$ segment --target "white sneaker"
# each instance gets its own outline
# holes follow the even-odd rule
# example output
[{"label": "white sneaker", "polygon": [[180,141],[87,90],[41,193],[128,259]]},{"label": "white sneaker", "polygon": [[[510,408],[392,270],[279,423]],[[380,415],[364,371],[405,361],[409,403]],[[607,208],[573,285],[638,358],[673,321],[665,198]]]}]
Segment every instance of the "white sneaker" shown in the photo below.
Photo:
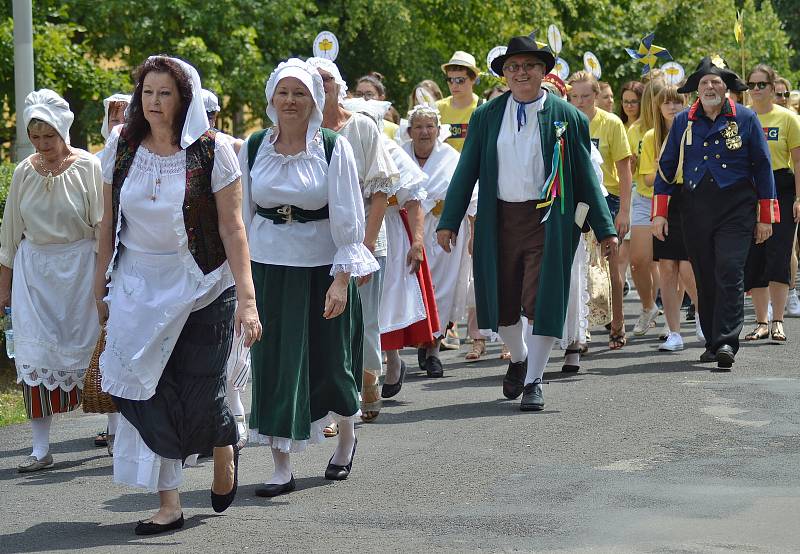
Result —
[{"label": "white sneaker", "polygon": [[702,342],[705,342],[705,338],[700,324],[699,316],[698,316],[695,321],[695,333],[698,340]]},{"label": "white sneaker", "polygon": [[658,347],[660,351],[678,351],[683,350],[683,342],[682,338],[680,334],[675,332],[671,332],[664,343]]},{"label": "white sneaker", "polygon": [[650,311],[643,310],[637,321],[633,329],[633,334],[636,336],[642,336],[646,334],[649,329],[655,327],[655,320],[658,315],[658,306],[654,306]]},{"label": "white sneaker", "polygon": [[800,298],[798,298],[798,294],[796,289],[792,289],[789,294],[786,306],[785,312],[785,316],[790,317],[800,317]]},{"label": "white sneaker", "polygon": [[662,340],[666,340],[670,334],[670,330],[669,325],[665,322],[659,335],[659,339]]}]

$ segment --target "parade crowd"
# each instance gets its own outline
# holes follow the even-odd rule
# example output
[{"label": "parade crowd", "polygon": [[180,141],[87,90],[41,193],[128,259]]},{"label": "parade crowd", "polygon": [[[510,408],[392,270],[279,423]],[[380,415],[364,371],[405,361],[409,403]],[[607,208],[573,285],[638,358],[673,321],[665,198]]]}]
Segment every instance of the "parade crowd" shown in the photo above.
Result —
[{"label": "parade crowd", "polygon": [[[32,434],[32,452],[17,471],[34,472],[53,466],[49,433],[54,416],[80,407],[89,362],[95,364],[115,408],[94,442],[113,456],[114,481],[159,493],[159,510],[135,526],[137,535],[157,534],[184,526],[179,492],[184,472],[202,456],[213,457],[212,508],[222,513],[237,493],[239,456],[248,441],[269,446],[274,469],[255,493],[270,498],[296,489],[291,457],[328,437],[337,437],[324,477],[344,481],[356,468],[356,422],[379,422],[383,399],[399,396],[408,370],[439,379],[444,373],[439,351],[470,344],[464,363],[487,357],[487,342],[502,342],[502,394],[528,412],[545,409],[542,377],[554,348],[564,352],[563,372],[579,372],[586,352],[600,340],[589,328],[606,326],[608,349],[623,350],[633,337],[659,332],[663,356],[696,342],[700,361],[729,371],[734,364],[744,323],[744,298],[751,298],[758,324],[743,337],[746,341],[787,341],[782,317],[800,315],[795,285],[800,194],[800,118],[790,84],[765,63],[738,77],[718,56],[705,57],[681,83],[657,69],[615,91],[585,70],[560,79],[553,52],[528,36],[518,36],[489,65],[503,80],[480,97],[472,91],[482,73],[472,54],[458,50],[441,66],[450,96],[431,79],[413,86],[406,105],[388,103],[382,74],[371,72],[348,85],[333,60],[290,58],[277,66],[265,84],[265,110],[273,126],[238,139],[216,128],[221,106],[190,62],[163,55],[150,56],[136,70],[133,94],[113,94],[104,101],[103,149],[95,155],[69,145],[73,115],[67,102],[51,89],[34,90],[25,100],[24,123],[36,152],[16,166],[0,229],[0,304],[12,308],[16,369]],[[635,286],[642,309],[632,329],[625,326],[622,298]],[[403,348],[416,348],[419,367],[409,368],[399,354]],[[681,333],[681,319],[695,322],[692,337]],[[249,419],[241,396],[251,394]],[[105,346],[92,360],[100,338]]]}]

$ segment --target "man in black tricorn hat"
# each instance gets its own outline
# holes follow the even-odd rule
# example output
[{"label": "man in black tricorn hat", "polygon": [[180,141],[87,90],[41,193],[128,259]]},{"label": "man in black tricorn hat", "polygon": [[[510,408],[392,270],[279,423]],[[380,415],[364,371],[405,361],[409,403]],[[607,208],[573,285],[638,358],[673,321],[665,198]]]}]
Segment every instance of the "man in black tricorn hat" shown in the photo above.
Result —
[{"label": "man in black tricorn hat", "polygon": [[717,57],[705,57],[678,92],[683,93],[698,92],[698,98],[690,108],[677,115],[661,152],[653,202],[653,234],[661,241],[668,232],[667,217],[669,199],[680,202],[684,237],[692,237],[686,245],[697,283],[700,324],[706,340],[705,351],[700,358],[701,362],[717,362],[720,369],[730,370],[739,346],[739,334],[743,325],[743,287],[744,267],[752,239],[758,244],[770,237],[773,223],[779,222],[779,212],[768,146],[760,123],[755,112],[725,97],[726,91],[744,92],[748,87]]},{"label": "man in black tricorn hat", "polygon": [[[562,335],[569,292],[571,268],[583,221],[576,222],[576,206],[580,203],[588,204],[588,222],[607,252],[617,247],[616,232],[590,159],[590,142],[587,118],[571,105],[540,88],[542,79],[556,64],[551,50],[538,47],[533,36],[512,37],[505,54],[494,59],[492,69],[506,78],[510,91],[483,105],[474,112],[462,154],[448,190],[437,233],[439,244],[448,252],[467,209],[476,180],[480,182],[473,252],[477,315],[480,329],[497,331],[511,352],[511,360],[503,385],[503,394],[511,400],[522,394],[521,410],[536,411],[545,408],[541,385],[543,372],[556,338]],[[528,319],[527,333],[521,315]]]}]

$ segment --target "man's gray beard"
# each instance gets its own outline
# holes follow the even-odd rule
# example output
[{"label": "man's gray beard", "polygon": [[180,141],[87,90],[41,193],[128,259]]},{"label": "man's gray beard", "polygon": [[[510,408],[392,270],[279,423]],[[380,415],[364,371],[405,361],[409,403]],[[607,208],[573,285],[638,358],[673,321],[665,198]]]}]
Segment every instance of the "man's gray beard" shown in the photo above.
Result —
[{"label": "man's gray beard", "polygon": [[718,106],[722,103],[723,100],[721,96],[716,96],[716,100],[712,100],[706,99],[703,97],[701,97],[701,102],[705,108],[706,106],[714,108]]}]

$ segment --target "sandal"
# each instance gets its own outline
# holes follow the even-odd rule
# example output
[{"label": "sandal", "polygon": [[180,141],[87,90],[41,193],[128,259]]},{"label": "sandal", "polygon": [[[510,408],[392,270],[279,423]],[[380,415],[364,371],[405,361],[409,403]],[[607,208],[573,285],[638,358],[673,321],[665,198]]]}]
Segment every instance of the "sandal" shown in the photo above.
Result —
[{"label": "sandal", "polygon": [[511,359],[511,354],[508,348],[505,344],[503,344],[500,356],[499,356],[501,360],[508,361],[512,360]]},{"label": "sandal", "polygon": [[323,429],[323,435],[328,438],[330,438],[338,435],[339,431],[337,422],[333,421],[327,425]]},{"label": "sandal", "polygon": [[767,322],[757,322],[757,327],[743,338],[747,341],[751,341],[764,339],[770,336],[769,327]]},{"label": "sandal", "polygon": [[100,447],[107,446],[107,428],[97,434],[94,439],[94,443],[96,447]]},{"label": "sandal", "polygon": [[475,339],[472,344],[472,347],[470,352],[466,354],[465,359],[466,362],[474,362],[479,360],[486,352],[485,339]]},{"label": "sandal", "polygon": [[609,341],[608,345],[610,350],[617,350],[623,348],[627,343],[624,323],[619,329],[615,329],[611,325],[609,332]]},{"label": "sandal", "polygon": [[368,423],[374,421],[378,416],[382,407],[381,392],[378,376],[368,370],[364,370],[363,379],[361,409],[361,418],[363,422]]},{"label": "sandal", "polygon": [[772,320],[771,339],[774,341],[781,342],[785,342],[787,339],[785,333],[784,334],[783,321],[781,320]]}]

